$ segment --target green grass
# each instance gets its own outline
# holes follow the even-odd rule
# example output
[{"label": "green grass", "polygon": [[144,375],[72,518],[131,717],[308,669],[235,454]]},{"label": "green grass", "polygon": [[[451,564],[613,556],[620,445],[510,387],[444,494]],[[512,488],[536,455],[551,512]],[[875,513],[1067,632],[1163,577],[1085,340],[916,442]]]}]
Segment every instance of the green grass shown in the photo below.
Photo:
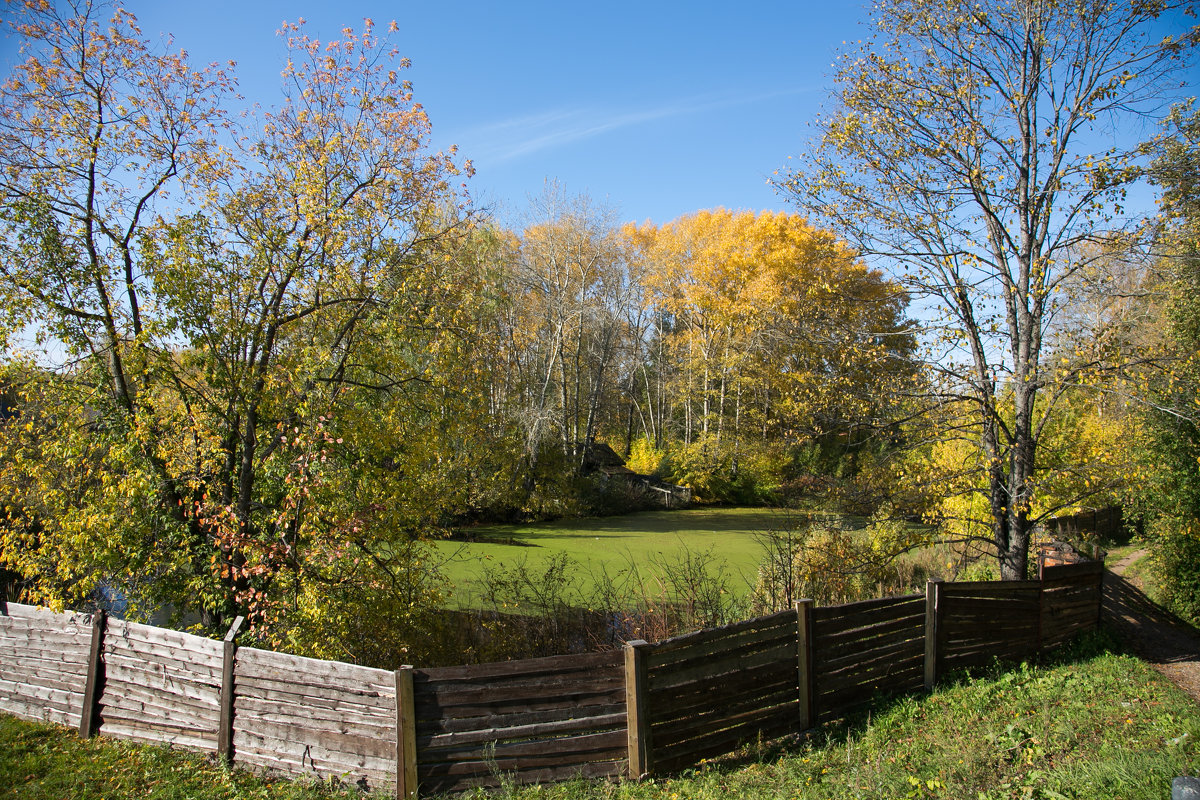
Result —
[{"label": "green grass", "polygon": [[[941,798],[957,800],[1054,800],[1062,798],[1153,799],[1169,798],[1172,777],[1200,772],[1200,707],[1143,662],[1114,650],[1104,636],[1094,636],[1049,664],[959,676],[930,695],[879,702],[867,715],[826,727],[808,740],[762,745],[726,760],[706,764],[680,775],[637,782],[578,782],[525,788],[510,785],[489,795],[521,800],[723,800],[730,798],[817,800],[853,798]],[[0,715],[0,798],[79,798],[83,800],[261,798],[318,798],[336,796],[328,788],[264,779],[219,767],[206,758],[157,747],[135,746],[102,739],[83,741],[67,728],[22,722]]]},{"label": "green grass", "polygon": [[0,713],[0,799],[41,800],[141,800],[309,800],[365,797],[356,788],[340,789],[327,785],[262,777],[239,769],[229,770],[208,757],[164,747],[136,745],[106,738],[80,739],[74,731],[63,726],[25,722]]},{"label": "green grass", "polygon": [[523,560],[534,574],[546,567],[553,556],[565,553],[577,566],[581,588],[585,593],[603,570],[613,575],[633,564],[653,572],[656,564],[674,561],[686,551],[696,554],[710,553],[713,564],[723,565],[731,592],[745,593],[752,584],[764,553],[755,534],[797,522],[796,513],[758,508],[717,508],[646,512],[602,518],[594,517],[525,525],[499,525],[474,527],[466,531],[475,541],[444,541],[436,544],[445,563],[444,572],[455,589],[455,602],[468,602],[471,587],[487,567],[511,567]]}]

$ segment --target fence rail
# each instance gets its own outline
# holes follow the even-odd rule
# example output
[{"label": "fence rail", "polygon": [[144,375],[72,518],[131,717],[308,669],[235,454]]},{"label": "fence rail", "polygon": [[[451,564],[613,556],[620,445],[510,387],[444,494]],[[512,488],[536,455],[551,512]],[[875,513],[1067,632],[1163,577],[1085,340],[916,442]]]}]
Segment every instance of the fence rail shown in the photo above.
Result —
[{"label": "fence rail", "polygon": [[404,797],[496,785],[503,777],[525,783],[672,772],[733,751],[747,742],[801,732],[866,704],[877,691],[906,692],[932,686],[946,670],[1029,657],[1061,644],[1099,621],[1102,564],[1085,563],[1043,567],[1037,582],[929,583],[926,593],[819,608],[804,600],[793,610],[650,644],[630,641],[623,650],[457,667],[387,671],[236,646],[237,620],[224,642],[96,615],[51,612],[25,605],[0,603],[0,712],[78,727],[80,732],[208,750],[249,766],[344,780]]}]

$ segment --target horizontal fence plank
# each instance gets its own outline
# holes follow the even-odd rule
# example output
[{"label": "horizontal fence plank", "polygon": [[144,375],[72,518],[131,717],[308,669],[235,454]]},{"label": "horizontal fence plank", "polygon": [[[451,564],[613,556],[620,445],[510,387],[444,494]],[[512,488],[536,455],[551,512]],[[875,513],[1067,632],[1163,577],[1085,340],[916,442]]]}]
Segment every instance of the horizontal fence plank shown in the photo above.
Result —
[{"label": "horizontal fence plank", "polygon": [[798,703],[798,694],[793,673],[792,677],[779,677],[753,685],[739,686],[715,695],[711,692],[699,692],[682,695],[651,695],[648,700],[653,711],[651,726],[665,724],[675,720],[694,718],[703,714],[725,710],[749,702],[757,702],[766,697],[772,697],[782,692]]},{"label": "horizontal fence plank", "polygon": [[384,758],[330,750],[320,742],[302,742],[274,736],[262,731],[245,730],[234,725],[234,750],[239,760],[296,775],[309,775],[325,779],[336,778],[345,783],[355,783],[364,778],[368,786],[382,787],[394,782],[395,759],[394,748]]},{"label": "horizontal fence plank", "polygon": [[562,736],[584,731],[596,731],[607,728],[624,730],[625,714],[621,712],[607,715],[577,719],[561,719],[550,722],[537,723],[529,725],[482,729],[417,737],[418,748],[454,748],[470,745],[475,745],[502,740]]},{"label": "horizontal fence plank", "polygon": [[692,765],[701,760],[727,754],[743,745],[757,740],[760,736],[767,740],[781,737],[795,732],[797,725],[795,716],[780,715],[777,709],[767,709],[757,715],[744,719],[735,725],[707,732],[668,748],[660,756],[656,754],[656,762],[662,770],[677,769]]},{"label": "horizontal fence plank", "polygon": [[735,725],[747,718],[766,713],[772,709],[776,713],[789,715],[794,722],[798,721],[798,699],[796,691],[785,686],[778,686],[767,692],[740,696],[721,703],[711,703],[706,707],[699,707],[686,714],[676,714],[666,719],[655,719],[651,721],[651,738],[656,749],[699,736],[705,732]]},{"label": "horizontal fence plank", "polygon": [[827,665],[877,650],[890,648],[898,643],[913,641],[922,642],[925,634],[924,618],[923,617],[913,620],[905,620],[903,624],[880,627],[882,633],[872,629],[869,637],[865,636],[848,639],[840,639],[831,644],[826,640],[818,638],[814,641],[814,664],[818,666]]},{"label": "horizontal fence plank", "polygon": [[604,706],[618,702],[624,703],[625,689],[621,686],[603,691],[558,697],[538,697],[530,695],[519,695],[493,702],[484,694],[471,700],[460,699],[450,704],[444,704],[436,699],[416,694],[414,702],[418,725],[432,717],[443,717],[447,719],[464,719],[476,717],[526,711],[538,711],[576,707],[580,709],[593,706]]},{"label": "horizontal fence plank", "polygon": [[826,631],[833,633],[860,627],[895,609],[924,608],[924,594],[917,594],[860,601],[832,606],[816,606],[813,610],[814,623],[819,626],[823,625]]},{"label": "horizontal fence plank", "polygon": [[654,651],[660,655],[683,649],[705,644],[712,641],[719,641],[745,634],[752,635],[757,632],[786,628],[790,625],[793,629],[796,623],[795,610],[787,610],[767,616],[673,637],[651,645]]},{"label": "horizontal fence plank", "polygon": [[895,642],[886,646],[865,650],[857,654],[848,654],[838,658],[820,662],[815,677],[818,684],[822,681],[832,679],[848,670],[860,672],[872,672],[884,668],[889,664],[911,659],[924,658],[924,639],[912,639]]},{"label": "horizontal fence plank", "polygon": [[789,662],[793,674],[796,668],[797,648],[795,641],[791,641],[766,649],[732,653],[699,660],[688,665],[679,665],[668,668],[648,668],[648,686],[651,694],[698,681],[728,680],[741,674],[761,667]]},{"label": "horizontal fence plank", "polygon": [[619,667],[624,663],[622,650],[610,650],[590,654],[553,656],[476,665],[414,669],[414,684],[424,681],[436,682],[445,685],[457,681],[475,682],[496,678],[533,678],[547,674],[557,674],[567,672]]},{"label": "horizontal fence plank", "polygon": [[364,693],[394,693],[394,673],[390,671],[344,663],[310,658],[246,647],[238,649],[236,673],[239,679],[246,678],[316,686],[323,686],[333,683]]},{"label": "horizontal fence plank", "polygon": [[1042,566],[1042,579],[1048,582],[1064,578],[1083,576],[1099,576],[1103,574],[1104,564],[1100,561],[1085,561],[1073,564],[1051,565]]},{"label": "horizontal fence plank", "polygon": [[1023,581],[969,581],[947,582],[940,584],[945,597],[1002,597],[1015,594],[1028,593],[1040,591],[1042,582],[1035,580],[1025,580]]},{"label": "horizontal fence plank", "polygon": [[368,711],[358,708],[342,707],[322,708],[309,705],[287,704],[254,696],[238,695],[236,707],[239,714],[251,715],[275,722],[285,722],[291,720],[308,720],[317,726],[328,724],[341,724],[359,727],[389,729],[394,728],[394,702],[388,702]]},{"label": "horizontal fence plank", "polygon": [[[507,713],[484,714],[462,718],[424,717],[417,720],[417,736],[431,736],[440,733],[452,733],[492,728],[506,728],[550,722],[565,718],[561,706],[542,710],[518,710]],[[621,696],[612,702],[576,707],[574,716],[584,718],[601,718],[625,713],[623,690]]]},{"label": "horizontal fence plank", "polygon": [[624,749],[626,745],[626,734],[624,730],[613,730],[579,735],[537,739],[529,741],[495,742],[481,746],[477,745],[433,748],[418,752],[418,765],[470,760],[483,760],[494,758],[498,763],[504,760],[525,759],[540,759],[551,756],[565,755],[576,756],[602,752],[607,753]]},{"label": "horizontal fence plank", "polygon": [[646,648],[647,669],[691,661],[740,649],[775,643],[794,642],[797,635],[797,623],[794,610],[768,619],[770,623],[756,626],[742,626],[713,629],[651,645]]}]

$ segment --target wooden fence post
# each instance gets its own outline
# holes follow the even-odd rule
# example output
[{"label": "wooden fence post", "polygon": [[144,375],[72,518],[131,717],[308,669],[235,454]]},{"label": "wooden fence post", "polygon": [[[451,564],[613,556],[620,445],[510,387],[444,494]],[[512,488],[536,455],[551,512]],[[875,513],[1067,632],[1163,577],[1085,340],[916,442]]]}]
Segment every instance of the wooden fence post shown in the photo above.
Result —
[{"label": "wooden fence post", "polygon": [[396,703],[396,799],[418,798],[417,776],[416,734],[414,699],[413,666],[406,665],[395,671]]},{"label": "wooden fence post", "polygon": [[924,684],[926,689],[932,689],[938,678],[938,663],[940,655],[940,642],[942,615],[944,611],[940,580],[931,580],[927,582],[926,595],[924,676]]},{"label": "wooden fence post", "polygon": [[234,619],[223,640],[223,656],[222,677],[220,689],[220,711],[217,748],[217,755],[228,764],[232,764],[234,755],[233,746],[233,723],[234,711],[236,638],[244,622],[244,617],[239,615]]},{"label": "wooden fence post", "polygon": [[814,687],[812,637],[813,599],[800,599],[796,603],[798,637],[797,660],[797,676],[799,695],[799,729],[803,731],[813,728],[816,722]]},{"label": "wooden fence post", "polygon": [[624,648],[627,721],[628,776],[635,779],[649,775],[652,770],[652,754],[649,730],[650,726],[646,698],[647,673],[644,655],[648,643],[643,640],[634,640],[626,643]]},{"label": "wooden fence post", "polygon": [[97,729],[97,709],[104,682],[103,643],[106,627],[107,613],[101,609],[92,614],[92,627],[87,676],[84,689],[79,734],[82,738],[89,738],[95,734]]}]

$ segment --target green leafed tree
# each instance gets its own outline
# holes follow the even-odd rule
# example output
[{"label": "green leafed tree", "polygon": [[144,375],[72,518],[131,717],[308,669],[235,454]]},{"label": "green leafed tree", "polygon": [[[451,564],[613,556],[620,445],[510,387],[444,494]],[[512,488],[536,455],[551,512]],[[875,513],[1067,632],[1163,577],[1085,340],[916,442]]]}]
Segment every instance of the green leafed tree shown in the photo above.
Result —
[{"label": "green leafed tree", "polygon": [[1135,143],[1125,147],[1120,126],[1160,111],[1185,75],[1198,34],[1175,20],[1188,3],[1042,0],[986,0],[970,4],[940,0],[901,0],[876,4],[872,13],[877,33],[843,56],[836,69],[835,108],[816,122],[816,145],[777,184],[796,204],[832,227],[869,259],[894,271],[914,297],[914,311],[927,317],[928,360],[938,379],[932,402],[964,413],[950,416],[953,436],[968,434],[979,450],[980,489],[1004,579],[1024,578],[1038,486],[1039,453],[1047,427],[1059,412],[1061,398],[1072,386],[1097,379],[1112,364],[1098,365],[1053,350],[1049,333],[1068,301],[1065,287],[1122,239],[1126,191],[1137,178]]},{"label": "green leafed tree", "polygon": [[[463,498],[444,486],[473,467],[459,451],[474,412],[466,338],[477,310],[470,300],[476,265],[454,247],[472,231],[454,182],[463,166],[428,147],[429,123],[403,74],[407,64],[370,23],[331,42],[316,42],[297,26],[284,26],[289,52],[282,103],[245,129],[230,125],[222,107],[231,80],[218,70],[197,71],[143,39],[131,15],[89,3],[28,3],[12,18],[26,55],[0,92],[1,304],[12,330],[43,343],[40,359],[10,362],[7,379],[24,400],[4,428],[2,561],[23,575],[34,598],[57,604],[74,602],[106,582],[133,596],[203,613],[214,626],[233,613],[251,613],[266,635],[294,639],[295,621],[342,613],[319,600],[332,585],[361,606],[372,595],[412,610],[426,600],[429,562],[418,540]],[[296,646],[316,653],[329,643],[309,638]]]},{"label": "green leafed tree", "polygon": [[1150,169],[1151,180],[1162,190],[1159,259],[1167,279],[1166,337],[1174,357],[1171,367],[1153,380],[1145,417],[1145,435],[1139,448],[1142,473],[1137,498],[1155,544],[1155,556],[1161,569],[1160,584],[1166,599],[1176,611],[1194,620],[1200,619],[1200,379],[1200,197],[1195,190],[1200,179],[1200,113],[1189,106],[1179,106],[1168,119],[1165,132],[1147,147],[1154,157]]}]

